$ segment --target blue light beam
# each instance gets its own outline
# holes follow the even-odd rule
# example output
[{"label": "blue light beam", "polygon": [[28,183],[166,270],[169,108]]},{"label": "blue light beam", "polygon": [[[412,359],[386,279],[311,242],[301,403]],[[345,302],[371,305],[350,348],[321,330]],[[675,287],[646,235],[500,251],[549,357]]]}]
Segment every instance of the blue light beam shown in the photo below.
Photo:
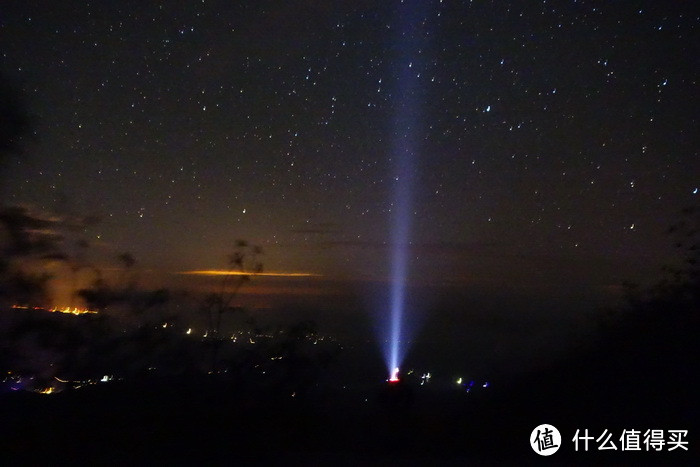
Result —
[{"label": "blue light beam", "polygon": [[398,26],[393,67],[396,75],[395,103],[393,121],[392,155],[393,169],[393,196],[391,230],[391,270],[390,317],[387,364],[390,375],[400,366],[405,355],[408,334],[405,321],[406,301],[406,287],[409,269],[410,240],[414,184],[417,154],[417,136],[420,130],[421,100],[422,87],[420,81],[426,33],[424,32],[426,2],[419,0],[404,1],[398,8],[397,13]]}]

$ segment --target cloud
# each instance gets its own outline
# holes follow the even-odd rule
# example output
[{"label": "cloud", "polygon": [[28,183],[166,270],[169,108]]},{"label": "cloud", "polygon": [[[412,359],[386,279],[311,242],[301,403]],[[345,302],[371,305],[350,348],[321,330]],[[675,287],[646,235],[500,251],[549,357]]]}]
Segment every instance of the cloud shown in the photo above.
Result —
[{"label": "cloud", "polygon": [[253,276],[276,277],[322,277],[322,275],[318,274],[302,272],[260,272],[256,273],[252,272],[251,273],[239,271],[221,270],[192,270],[188,271],[183,271],[177,272],[174,274],[183,275],[217,276]]}]

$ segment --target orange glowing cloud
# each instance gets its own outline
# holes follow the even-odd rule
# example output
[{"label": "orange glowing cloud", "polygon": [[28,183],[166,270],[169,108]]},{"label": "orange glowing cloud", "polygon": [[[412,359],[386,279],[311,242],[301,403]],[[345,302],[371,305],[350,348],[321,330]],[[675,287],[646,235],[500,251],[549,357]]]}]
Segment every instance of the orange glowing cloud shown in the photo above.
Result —
[{"label": "orange glowing cloud", "polygon": [[238,271],[218,270],[193,270],[189,271],[178,272],[177,274],[186,275],[195,275],[218,276],[232,275],[237,276],[254,276],[277,277],[323,277],[319,274],[299,272],[266,272],[250,273]]}]

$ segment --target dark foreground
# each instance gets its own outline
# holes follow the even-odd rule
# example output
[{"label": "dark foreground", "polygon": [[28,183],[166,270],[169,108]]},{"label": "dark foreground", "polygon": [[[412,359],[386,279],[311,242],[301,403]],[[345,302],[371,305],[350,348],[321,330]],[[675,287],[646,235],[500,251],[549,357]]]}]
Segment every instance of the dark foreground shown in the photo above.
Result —
[{"label": "dark foreground", "polygon": [[[466,463],[522,465],[530,463],[640,465],[700,465],[700,412],[698,402],[700,387],[697,300],[691,306],[654,308],[626,319],[624,326],[612,328],[598,346],[539,371],[515,378],[492,381],[487,389],[469,392],[450,381],[422,386],[408,376],[401,387],[390,386],[376,375],[368,374],[364,382],[344,383],[343,365],[309,379],[297,377],[305,373],[303,360],[284,377],[263,370],[224,377],[193,374],[187,377],[160,378],[150,374],[47,395],[18,391],[0,392],[0,465],[145,465],[462,465]],[[532,430],[544,423],[555,426],[562,435],[559,450],[547,458],[537,454],[530,445]],[[573,441],[576,431],[591,437],[587,452],[582,441],[577,452]],[[658,452],[645,439],[646,432],[654,429],[661,439]],[[683,433],[674,447],[672,432]],[[631,433],[624,448],[623,433]]]},{"label": "dark foreground", "polygon": [[[589,376],[594,363],[572,362],[567,365],[470,395],[453,387],[410,387],[408,398],[386,394],[384,383],[370,383],[365,388],[320,387],[293,397],[285,387],[210,378],[145,379],[138,383],[117,382],[49,395],[17,392],[0,396],[0,465],[47,464],[51,465],[71,463],[98,465],[152,464],[185,465],[240,464],[309,465],[428,465],[460,465],[470,462],[505,464],[552,463],[559,464],[697,464],[700,445],[698,434],[697,375],[690,373],[657,374],[642,381],[638,372],[617,368],[609,362],[600,365],[597,379],[586,383],[581,380],[582,365]],[[647,452],[643,443],[639,452],[621,451],[619,438],[623,430],[688,429],[687,450]],[[562,446],[552,457],[537,456],[529,444],[530,432],[541,423],[553,424],[562,433]],[[572,437],[577,429],[587,429],[598,438],[606,428],[612,435],[617,451],[598,451],[598,443],[592,440],[588,452],[575,452]]]}]

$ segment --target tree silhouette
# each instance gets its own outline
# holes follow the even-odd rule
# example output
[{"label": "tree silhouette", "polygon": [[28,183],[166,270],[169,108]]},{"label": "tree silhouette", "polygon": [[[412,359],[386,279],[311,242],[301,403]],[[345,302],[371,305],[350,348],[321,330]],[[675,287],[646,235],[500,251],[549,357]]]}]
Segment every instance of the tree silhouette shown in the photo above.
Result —
[{"label": "tree silhouette", "polygon": [[223,341],[221,334],[222,319],[224,315],[242,311],[242,309],[232,306],[233,300],[238,294],[242,286],[251,280],[251,276],[263,272],[263,266],[259,259],[263,252],[260,246],[251,246],[246,240],[235,240],[235,249],[228,257],[227,268],[221,280],[219,290],[208,295],[202,304],[202,310],[206,317],[208,326],[206,335],[212,345],[211,364],[211,372],[217,372],[220,348]]},{"label": "tree silhouette", "polygon": [[626,283],[627,297],[626,315],[638,319],[669,319],[671,314],[679,315],[692,314],[696,316],[700,311],[700,209],[696,207],[689,207],[681,211],[681,219],[666,230],[679,256],[679,263],[674,265],[667,265],[662,268],[663,276],[657,283],[647,288],[642,288],[637,284]]},{"label": "tree silhouette", "polygon": [[697,386],[697,368],[700,343],[697,338],[700,327],[700,278],[698,272],[698,244],[700,228],[700,210],[695,207],[683,209],[680,221],[668,228],[668,233],[679,256],[679,264],[663,267],[663,277],[655,284],[646,288],[628,285],[627,302],[618,312],[618,319],[607,325],[600,352],[604,357],[604,365],[622,388],[635,388],[635,397],[646,402],[652,401],[657,405],[659,395],[663,395],[663,407],[669,412],[683,413],[690,398],[690,394]]}]

